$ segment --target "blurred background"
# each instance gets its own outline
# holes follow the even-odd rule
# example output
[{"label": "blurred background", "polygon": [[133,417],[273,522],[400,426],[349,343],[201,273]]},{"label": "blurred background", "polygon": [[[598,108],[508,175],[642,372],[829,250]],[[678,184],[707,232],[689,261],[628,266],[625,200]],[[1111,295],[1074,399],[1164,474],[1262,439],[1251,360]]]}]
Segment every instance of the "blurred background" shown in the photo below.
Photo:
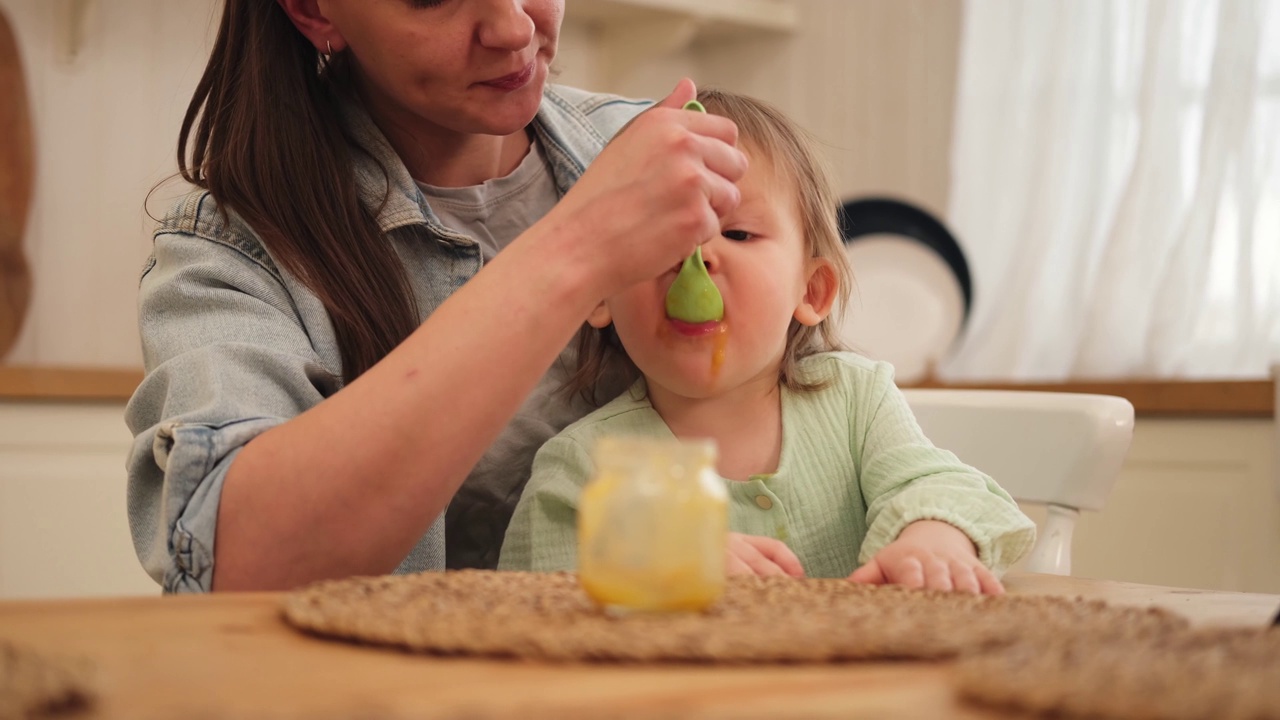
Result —
[{"label": "blurred background", "polygon": [[[1075,575],[1215,589],[1280,592],[1280,478],[1275,379],[1280,370],[1280,0],[985,0],[567,0],[556,82],[635,97],[662,97],[682,76],[773,101],[811,132],[835,172],[858,289],[847,306],[846,340],[863,353],[895,362],[902,385],[1010,387],[1103,391],[1128,396],[1140,411],[1133,446],[1105,511],[1082,517],[1076,536]],[[124,518],[124,457],[130,438],[119,415],[141,371],[135,292],[155,221],[185,189],[174,176],[177,130],[216,29],[221,0],[0,0],[14,39],[7,57],[0,44],[0,260],[0,597],[154,592],[135,561]]]}]

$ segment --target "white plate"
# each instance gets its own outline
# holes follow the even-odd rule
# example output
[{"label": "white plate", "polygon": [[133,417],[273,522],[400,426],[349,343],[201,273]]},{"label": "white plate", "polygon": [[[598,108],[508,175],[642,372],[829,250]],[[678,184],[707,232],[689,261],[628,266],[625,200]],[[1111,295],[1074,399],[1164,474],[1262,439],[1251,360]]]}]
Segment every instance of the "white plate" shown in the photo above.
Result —
[{"label": "white plate", "polygon": [[853,292],[845,305],[841,336],[847,347],[870,358],[889,362],[894,365],[898,383],[907,384],[923,379],[946,353],[962,329],[964,318],[964,297],[962,288],[947,262],[929,247],[915,240],[894,234],[863,235],[845,247],[855,276]]}]

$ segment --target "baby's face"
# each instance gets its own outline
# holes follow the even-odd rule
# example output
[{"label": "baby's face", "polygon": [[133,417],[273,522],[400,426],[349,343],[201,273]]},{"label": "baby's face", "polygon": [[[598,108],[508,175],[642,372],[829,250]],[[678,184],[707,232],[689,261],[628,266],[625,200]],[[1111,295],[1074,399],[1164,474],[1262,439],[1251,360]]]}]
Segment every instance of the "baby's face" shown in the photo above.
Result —
[{"label": "baby's face", "polygon": [[816,262],[808,257],[793,187],[769,163],[748,150],[750,168],[739,184],[743,200],[736,210],[722,220],[721,233],[702,246],[703,260],[724,301],[724,318],[719,322],[692,325],[668,318],[665,309],[665,298],[681,267],[676,264],[658,278],[631,287],[606,301],[607,313],[598,312],[591,321],[601,327],[611,319],[628,354],[646,378],[651,392],[669,392],[687,398],[713,397],[755,382],[763,388],[777,384],[779,365],[785,349],[788,328],[799,307],[805,302],[808,281]]}]

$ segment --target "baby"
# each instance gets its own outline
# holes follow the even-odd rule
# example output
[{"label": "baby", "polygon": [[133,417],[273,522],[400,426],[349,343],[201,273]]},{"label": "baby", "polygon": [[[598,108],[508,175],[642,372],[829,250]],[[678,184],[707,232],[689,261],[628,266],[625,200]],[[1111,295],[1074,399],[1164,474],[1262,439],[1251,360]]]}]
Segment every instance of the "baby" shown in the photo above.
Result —
[{"label": "baby", "polygon": [[719,452],[717,469],[729,493],[729,572],[844,577],[854,581],[995,594],[1004,591],[998,577],[1032,547],[1035,526],[992,479],[931,444],[919,428],[887,365],[841,350],[832,306],[851,292],[850,272],[835,217],[836,201],[826,171],[800,130],[777,109],[749,97],[705,89],[698,98],[708,112],[733,119],[751,166],[742,181],[740,206],[722,220],[721,234],[702,245],[702,259],[723,300],[722,320],[694,324],[668,316],[664,301],[681,267],[611,297],[594,311],[580,337],[579,368],[566,391],[588,393],[607,372],[623,371],[635,379],[631,389],[566,429],[541,447],[506,536],[498,567],[511,570],[572,570],[576,565],[576,499],[594,471],[590,454],[598,438],[610,435],[715,439]]}]

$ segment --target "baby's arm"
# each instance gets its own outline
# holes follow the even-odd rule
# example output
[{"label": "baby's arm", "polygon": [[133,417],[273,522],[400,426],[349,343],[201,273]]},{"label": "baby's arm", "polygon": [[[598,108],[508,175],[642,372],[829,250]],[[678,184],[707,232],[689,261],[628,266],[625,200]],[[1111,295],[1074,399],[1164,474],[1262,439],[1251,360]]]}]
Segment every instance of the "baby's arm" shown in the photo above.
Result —
[{"label": "baby's arm", "polygon": [[997,577],[1032,548],[1036,529],[1008,494],[986,475],[963,463],[950,452],[934,447],[921,432],[901,392],[890,382],[885,382],[878,403],[871,406],[870,419],[862,434],[860,479],[867,506],[868,532],[860,551],[862,566],[850,576],[851,580],[992,593],[1003,591]]},{"label": "baby's arm", "polygon": [[593,466],[588,453],[578,442],[563,436],[557,436],[548,441],[536,454],[529,481],[516,508],[504,540],[498,567],[502,570],[517,570],[545,572],[577,569],[577,501],[582,488],[590,478]]},{"label": "baby's arm", "polygon": [[893,542],[887,545],[849,576],[848,580],[873,584],[896,584],[912,587],[997,595],[1005,592],[997,576],[979,560],[974,544],[964,532],[944,521],[922,520],[908,524]]}]

